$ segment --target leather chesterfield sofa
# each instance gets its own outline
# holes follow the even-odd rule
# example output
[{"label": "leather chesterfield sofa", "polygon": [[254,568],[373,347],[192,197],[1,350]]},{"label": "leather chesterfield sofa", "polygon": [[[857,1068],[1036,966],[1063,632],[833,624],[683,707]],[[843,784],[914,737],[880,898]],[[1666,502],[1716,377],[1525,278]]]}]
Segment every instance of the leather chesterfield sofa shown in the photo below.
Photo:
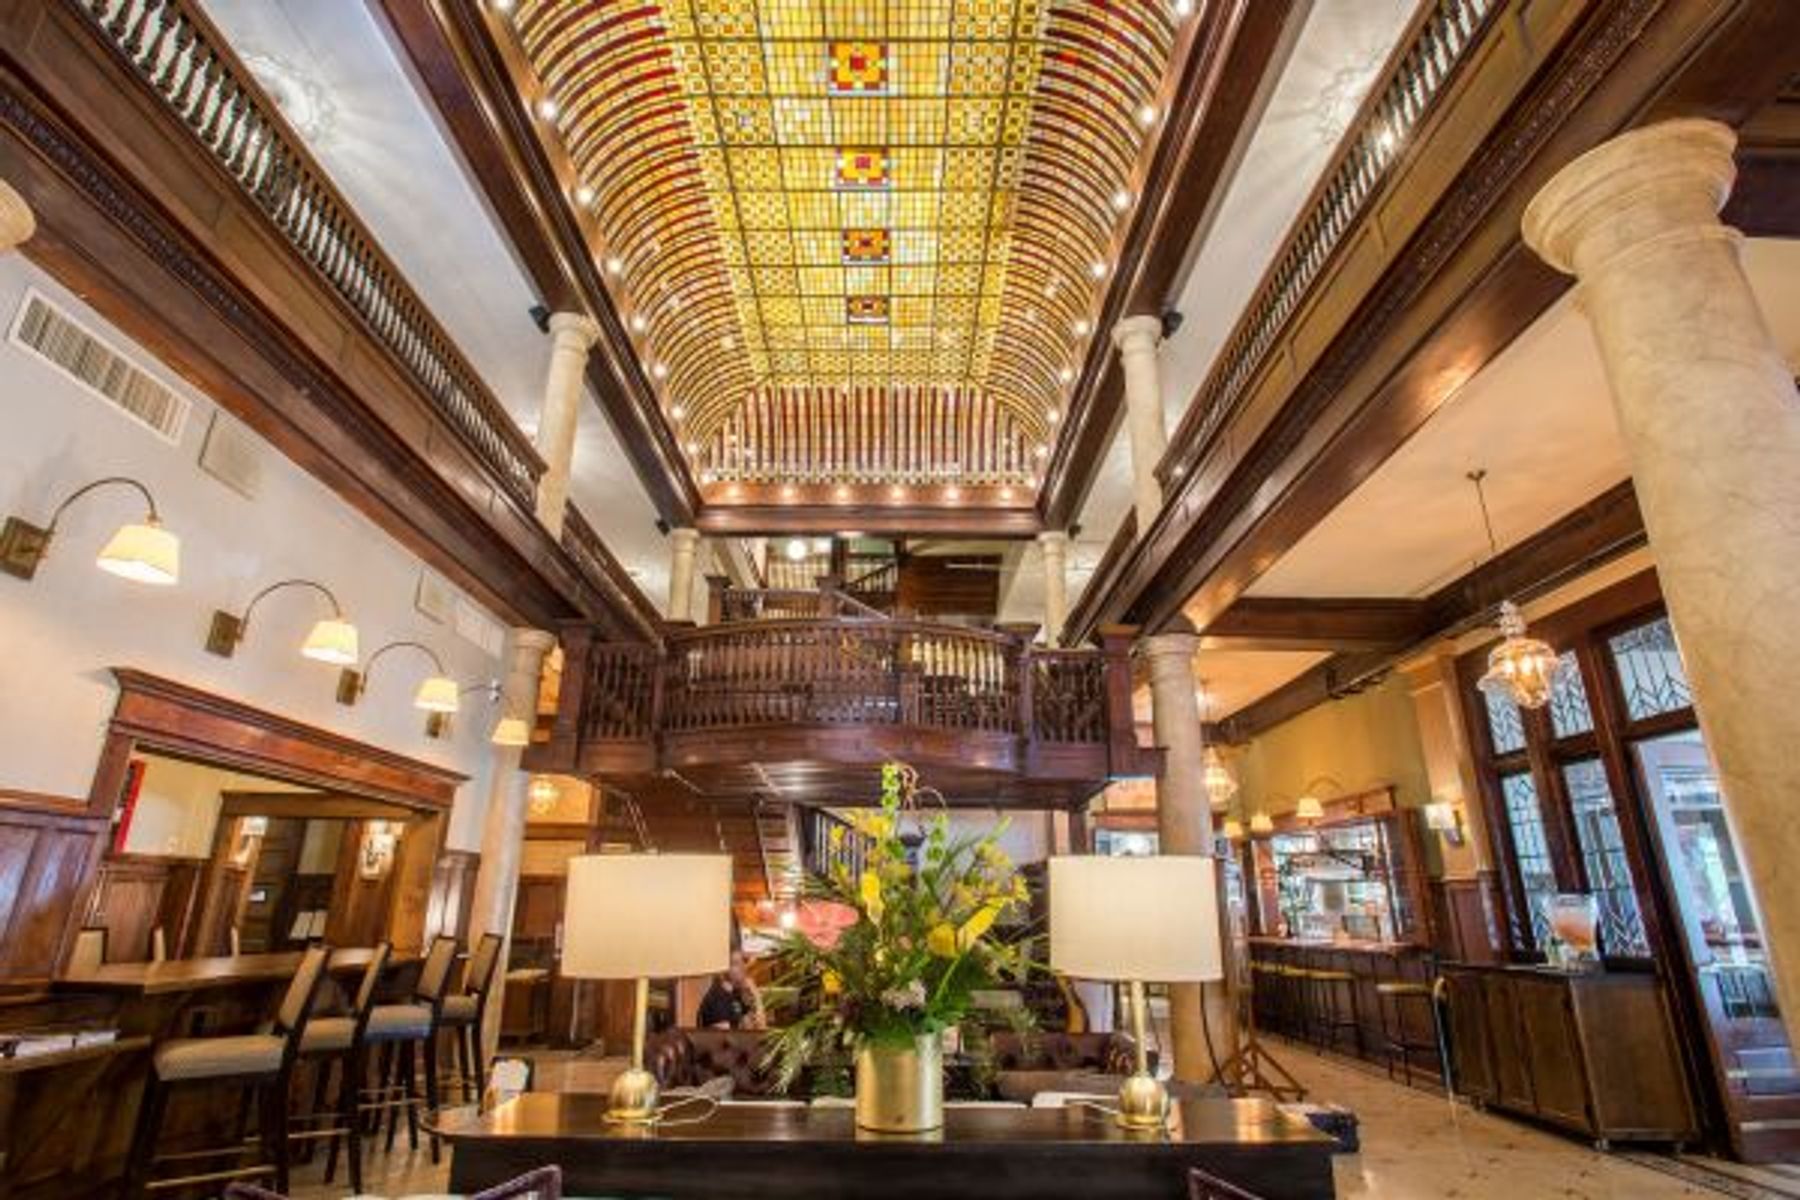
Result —
[{"label": "leather chesterfield sofa", "polygon": [[646,1067],[664,1088],[698,1088],[726,1076],[732,1080],[731,1096],[742,1099],[773,1095],[771,1075],[762,1066],[766,1033],[759,1030],[726,1030],[703,1028],[673,1028],[651,1035],[645,1044]]}]

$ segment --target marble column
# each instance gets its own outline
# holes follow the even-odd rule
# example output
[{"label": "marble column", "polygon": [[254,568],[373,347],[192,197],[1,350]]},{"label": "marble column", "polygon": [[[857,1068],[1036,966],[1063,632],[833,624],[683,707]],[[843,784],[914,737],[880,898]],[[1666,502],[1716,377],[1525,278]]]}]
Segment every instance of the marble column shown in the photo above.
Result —
[{"label": "marble column", "polygon": [[682,527],[673,529],[669,533],[671,556],[668,602],[666,608],[667,619],[671,621],[687,621],[693,619],[693,589],[695,566],[700,537],[697,529]]},{"label": "marble column", "polygon": [[0,254],[16,249],[33,235],[36,227],[34,214],[22,195],[4,180],[0,178]]},{"label": "marble column", "polygon": [[1606,142],[1565,167],[1534,199],[1524,215],[1524,238],[1549,264],[1578,277],[1580,302],[1601,352],[1646,529],[1706,740],[1719,771],[1724,802],[1759,905],[1789,1040],[1800,1047],[1800,890],[1783,876],[1800,857],[1800,828],[1793,801],[1800,793],[1800,707],[1794,703],[1794,663],[1800,660],[1800,630],[1792,620],[1800,578],[1800,406],[1792,371],[1770,333],[1740,262],[1741,236],[1717,219],[1734,179],[1734,133],[1721,123],[1686,118],[1647,126]]},{"label": "marble column", "polygon": [[[1200,639],[1189,626],[1144,638],[1138,649],[1149,668],[1155,745],[1164,751],[1163,766],[1155,784],[1159,851],[1167,854],[1212,855],[1215,849],[1210,801],[1204,784],[1202,723],[1193,665]],[[1182,984],[1170,986],[1170,1020],[1176,1078],[1204,1082],[1214,1076],[1214,1060],[1223,1061],[1236,1045],[1235,1015],[1227,981],[1205,984]],[[1233,951],[1227,939],[1223,955],[1229,978]],[[1229,922],[1224,903],[1220,903],[1222,940]]]},{"label": "marble column", "polygon": [[1133,477],[1133,499],[1139,537],[1143,536],[1161,510],[1163,496],[1155,472],[1167,447],[1158,355],[1163,325],[1156,316],[1136,316],[1123,319],[1113,328],[1112,341],[1119,352],[1123,369]]},{"label": "marble column", "polygon": [[1038,535],[1044,575],[1044,640],[1048,646],[1060,645],[1062,632],[1067,619],[1067,564],[1069,536],[1065,531],[1044,531]]},{"label": "marble column", "polygon": [[[528,809],[528,774],[520,769],[521,748],[494,746],[489,792],[471,910],[468,942],[471,947],[485,932],[499,932],[506,941],[501,961],[506,962]],[[502,682],[500,714],[524,717],[528,725],[534,724],[543,660],[555,643],[553,634],[522,627],[513,631],[506,675]],[[490,1058],[498,1043],[502,1003],[489,1005],[482,1036]]]},{"label": "marble column", "polygon": [[581,313],[563,312],[549,317],[552,351],[541,402],[535,445],[546,466],[537,491],[537,514],[540,522],[554,536],[560,537],[565,516],[573,452],[581,404],[588,352],[599,335],[598,323]]}]

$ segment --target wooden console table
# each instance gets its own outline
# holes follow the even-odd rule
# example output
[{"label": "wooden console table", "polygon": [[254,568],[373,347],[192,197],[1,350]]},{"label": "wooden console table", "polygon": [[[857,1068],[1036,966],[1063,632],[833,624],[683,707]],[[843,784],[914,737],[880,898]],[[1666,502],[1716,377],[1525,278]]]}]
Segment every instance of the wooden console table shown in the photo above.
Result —
[{"label": "wooden console table", "polygon": [[1078,1109],[949,1108],[943,1131],[915,1138],[858,1134],[850,1109],[724,1105],[703,1122],[636,1130],[604,1121],[605,1095],[528,1092],[484,1114],[466,1109],[441,1112],[436,1125],[451,1146],[451,1191],[468,1194],[548,1163],[562,1166],[566,1194],[684,1198],[916,1200],[1019,1200],[1078,1195],[1093,1200],[1185,1200],[1187,1170],[1198,1166],[1267,1200],[1327,1200],[1334,1195],[1330,1157],[1336,1142],[1260,1099],[1182,1101],[1168,1136],[1128,1134],[1102,1116]]}]

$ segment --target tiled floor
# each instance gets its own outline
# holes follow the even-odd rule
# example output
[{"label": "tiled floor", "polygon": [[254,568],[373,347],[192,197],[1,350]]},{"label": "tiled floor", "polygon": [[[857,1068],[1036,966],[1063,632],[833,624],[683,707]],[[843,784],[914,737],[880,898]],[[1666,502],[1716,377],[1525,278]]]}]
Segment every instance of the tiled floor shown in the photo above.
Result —
[{"label": "tiled floor", "polygon": [[[1800,1169],[1731,1168],[1739,1181],[1733,1184],[1713,1163],[1676,1161],[1649,1155],[1597,1153],[1583,1143],[1448,1102],[1441,1096],[1390,1082],[1378,1071],[1279,1045],[1276,1053],[1310,1090],[1313,1102],[1341,1104],[1359,1114],[1363,1150],[1336,1158],[1337,1187],[1342,1200],[1664,1200],[1676,1197],[1735,1197],[1739,1200],[1784,1200],[1800,1197]],[[447,1165],[432,1166],[427,1151],[408,1152],[403,1139],[392,1155],[372,1154],[365,1184],[372,1191],[391,1196],[441,1194],[447,1186]],[[604,1091],[619,1065],[618,1060],[593,1060],[557,1054],[538,1063],[536,1086],[548,1090]],[[344,1187],[322,1185],[322,1168],[315,1164],[296,1173],[295,1194],[308,1200],[343,1197]]]}]

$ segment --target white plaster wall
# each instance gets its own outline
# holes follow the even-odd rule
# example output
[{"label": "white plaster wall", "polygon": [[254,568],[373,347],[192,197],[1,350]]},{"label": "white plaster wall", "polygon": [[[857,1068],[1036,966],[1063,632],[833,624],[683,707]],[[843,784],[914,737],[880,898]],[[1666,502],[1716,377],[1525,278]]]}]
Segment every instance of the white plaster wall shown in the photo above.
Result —
[{"label": "white plaster wall", "polygon": [[260,494],[249,501],[196,465],[215,406],[132,344],[19,254],[0,257],[0,328],[9,331],[28,287],[42,292],[195,402],[180,445],[167,444],[10,339],[0,345],[0,511],[42,524],[68,491],[103,475],[134,475],[152,488],[167,525],[182,538],[182,578],[172,589],[134,584],[95,570],[92,557],[118,524],[142,517],[137,499],[119,488],[95,494],[67,512],[51,555],[30,584],[0,575],[0,787],[71,796],[86,795],[117,692],[108,667],[137,667],[466,774],[450,820],[449,846],[478,849],[490,767],[486,708],[471,695],[448,740],[425,738],[424,715],[410,706],[411,691],[429,667],[423,657],[402,652],[384,657],[367,696],[353,709],[335,703],[336,668],[301,658],[297,648],[324,605],[317,596],[292,588],[265,601],[235,659],[214,657],[202,648],[213,609],[240,610],[261,586],[289,576],[309,576],[333,588],[360,629],[364,654],[390,639],[416,639],[436,647],[454,676],[468,684],[496,677],[501,663],[414,608],[420,562],[300,468],[266,445]]}]

